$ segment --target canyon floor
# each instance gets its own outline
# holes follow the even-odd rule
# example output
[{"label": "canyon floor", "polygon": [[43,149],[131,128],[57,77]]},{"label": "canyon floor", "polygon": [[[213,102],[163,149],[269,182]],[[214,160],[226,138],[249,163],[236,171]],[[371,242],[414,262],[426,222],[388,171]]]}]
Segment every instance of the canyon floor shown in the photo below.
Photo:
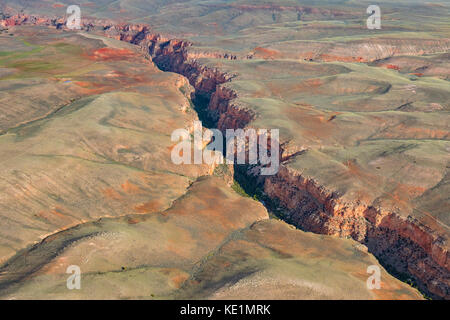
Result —
[{"label": "canyon floor", "polygon": [[[432,298],[450,299],[449,218],[450,110],[450,39],[449,8],[448,3],[404,1],[397,5],[381,1],[383,28],[369,31],[366,26],[365,3],[280,1],[276,2],[241,1],[146,3],[100,1],[81,6],[86,26],[79,32],[56,29],[65,12],[66,2],[5,1],[0,40],[0,177],[0,294],[2,298],[124,298],[391,299],[422,299],[418,291],[400,280],[406,280]],[[170,160],[172,131],[179,128],[191,129],[192,122],[200,118],[211,127],[280,129],[282,166],[275,176],[263,177],[256,174],[260,168],[195,165],[176,166]],[[83,273],[82,290],[66,290],[67,266],[79,265]],[[366,288],[367,266],[381,266],[383,283],[378,291]]]}]

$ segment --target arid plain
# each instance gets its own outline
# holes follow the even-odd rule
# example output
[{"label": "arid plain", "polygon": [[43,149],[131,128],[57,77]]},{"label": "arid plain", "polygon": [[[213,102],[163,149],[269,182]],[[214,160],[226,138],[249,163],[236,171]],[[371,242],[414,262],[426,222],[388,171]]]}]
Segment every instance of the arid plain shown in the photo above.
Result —
[{"label": "arid plain", "polygon": [[[0,293],[2,298],[103,298],[183,299],[188,298],[323,299],[422,299],[417,287],[427,298],[450,298],[449,226],[450,98],[449,6],[447,2],[381,1],[382,30],[367,30],[367,3],[347,1],[233,1],[175,1],[165,4],[155,1],[98,1],[82,4],[83,30],[71,31],[64,28],[65,10],[69,1],[0,1],[0,151],[0,263]],[[211,129],[263,128],[280,130],[281,166],[276,176],[258,176],[258,166],[174,165],[170,159],[172,130],[190,127],[199,118]],[[79,265],[82,272],[82,290],[66,289],[67,266]],[[366,285],[368,265],[381,265],[381,290],[369,290]]]}]

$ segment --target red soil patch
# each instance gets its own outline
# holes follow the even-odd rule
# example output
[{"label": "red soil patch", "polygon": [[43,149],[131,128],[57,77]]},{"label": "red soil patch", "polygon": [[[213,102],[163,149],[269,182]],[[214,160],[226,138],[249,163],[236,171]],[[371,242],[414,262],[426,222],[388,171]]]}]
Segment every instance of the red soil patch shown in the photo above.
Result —
[{"label": "red soil patch", "polygon": [[[171,154],[173,150],[177,145],[176,143],[175,145],[169,146],[168,145],[167,149]],[[181,157],[183,157],[184,153],[183,149],[180,149],[178,155]]]},{"label": "red soil patch", "polygon": [[304,92],[306,91],[311,92],[311,90],[316,89],[320,87],[324,84],[322,80],[317,78],[311,78],[313,79],[309,79],[299,82],[300,83],[295,83],[280,85],[269,83],[271,84],[267,84],[267,86],[272,94],[273,95],[281,95],[285,93],[286,92]]},{"label": "red soil patch", "polygon": [[175,288],[179,289],[184,282],[189,279],[189,278],[188,274],[180,274],[173,276],[170,280],[172,284]]},{"label": "red soil patch", "polygon": [[64,214],[57,210],[59,209],[57,208],[54,209],[49,212],[52,213],[52,214],[62,218],[66,217],[64,215]]},{"label": "red soil patch", "polygon": [[422,128],[418,127],[408,126],[402,123],[397,126],[393,128],[388,132],[385,132],[381,134],[377,135],[377,138],[381,138],[396,139],[400,138],[405,139],[436,139],[445,140],[450,137],[450,132],[447,130],[438,129],[430,128]]},{"label": "red soil patch", "polygon": [[138,219],[134,218],[129,218],[127,221],[127,223],[131,225],[138,224],[140,221]]},{"label": "red soil patch", "polygon": [[122,189],[127,193],[141,193],[141,189],[136,185],[132,183],[127,180],[126,182],[121,185]]},{"label": "red soil patch", "polygon": [[169,252],[185,259],[191,259],[196,245],[196,240],[192,239],[191,234],[187,231],[179,229],[177,235],[172,238],[168,240],[165,250]]},{"label": "red soil patch", "polygon": [[339,61],[340,62],[366,62],[366,60],[364,58],[360,57],[340,56],[331,55],[327,54],[321,54],[319,57],[322,61],[327,62]]},{"label": "red soil patch", "polygon": [[259,47],[256,47],[255,50],[255,55],[261,58],[266,59],[273,59],[279,56],[280,56],[280,52],[276,50]]},{"label": "red soil patch", "polygon": [[[395,282],[389,279],[388,281],[381,281],[380,286],[380,290],[372,290],[371,292],[376,300],[411,300],[414,298],[408,292]],[[362,272],[351,272],[351,275],[358,279],[362,281],[366,281],[369,275],[369,274]],[[382,274],[382,280],[384,275]]]},{"label": "red soil patch", "polygon": [[176,288],[180,288],[183,283],[187,280],[189,279],[189,274],[181,270],[170,268],[164,268],[160,270],[162,274],[169,277],[168,282],[169,280],[169,285]]},{"label": "red soil patch", "polygon": [[317,55],[313,52],[306,52],[302,54],[301,53],[300,57],[306,60],[311,60]]},{"label": "red soil patch", "polygon": [[126,49],[122,49],[110,48],[106,47],[104,48],[98,49],[94,51],[90,58],[96,61],[115,61],[127,59],[132,58],[136,56],[135,53],[130,50]]},{"label": "red soil patch", "polygon": [[402,183],[398,183],[396,187],[392,192],[391,194],[392,198],[397,202],[395,203],[400,203],[407,207],[410,199],[413,199],[422,195],[426,190],[426,188],[420,186],[416,186],[404,184]]},{"label": "red soil patch", "polygon": [[112,188],[108,188],[103,190],[102,189],[102,193],[108,198],[116,200],[120,200],[122,197],[119,193]]},{"label": "red soil patch", "polygon": [[99,94],[111,91],[116,89],[110,86],[105,86],[101,84],[92,82],[82,81],[76,81],[74,83],[82,88],[81,92],[84,94],[88,95]]},{"label": "red soil patch", "polygon": [[71,221],[72,219],[64,214],[64,212],[61,208],[57,207],[54,208],[48,211],[41,211],[36,215],[52,223],[56,224],[60,224],[63,220],[67,220]]},{"label": "red soil patch", "polygon": [[388,64],[387,66],[386,64],[386,68],[396,70],[398,70],[396,71],[400,70],[400,67],[396,65]]},{"label": "red soil patch", "polygon": [[154,212],[160,210],[161,206],[161,204],[159,200],[151,200],[151,201],[135,206],[135,211],[139,213],[145,213]]},{"label": "red soil patch", "polygon": [[315,88],[319,87],[323,85],[323,81],[320,79],[316,79],[312,78],[314,79],[309,79],[302,82],[309,87],[311,87]]},{"label": "red soil patch", "polygon": [[65,5],[61,4],[53,4],[52,7],[54,8],[58,8],[65,7]]}]

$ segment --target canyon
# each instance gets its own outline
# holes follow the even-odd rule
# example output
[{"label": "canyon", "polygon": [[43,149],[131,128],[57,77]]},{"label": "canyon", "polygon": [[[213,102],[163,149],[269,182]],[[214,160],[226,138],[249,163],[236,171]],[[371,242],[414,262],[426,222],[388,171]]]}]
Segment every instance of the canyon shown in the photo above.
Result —
[{"label": "canyon", "polygon": [[[268,209],[278,212],[280,218],[305,231],[355,240],[366,246],[390,272],[403,279],[410,279],[425,293],[434,298],[449,299],[450,275],[448,240],[448,190],[449,137],[448,122],[448,61],[444,58],[449,49],[450,39],[410,40],[389,39],[351,40],[346,42],[324,43],[308,42],[304,45],[281,41],[267,47],[256,47],[252,50],[226,50],[200,46],[194,41],[159,34],[146,24],[118,24],[93,18],[85,22],[84,33],[110,38],[138,46],[140,53],[161,69],[182,75],[195,90],[187,98],[193,101],[200,119],[221,130],[244,128],[281,128],[281,166],[278,174],[265,178],[258,175],[258,166],[235,168],[234,176],[248,192],[260,197]],[[407,67],[409,56],[426,56],[427,69],[440,69],[425,75],[431,79],[421,82],[407,73],[418,70],[409,68],[403,76],[401,68],[386,67],[382,60],[404,59]],[[30,24],[41,27],[63,28],[63,21],[24,14],[5,18],[0,24],[8,28]],[[177,295],[192,296],[197,289],[187,286]],[[269,222],[270,229],[278,229],[277,223]],[[232,286],[224,295],[236,294]],[[244,233],[258,229],[258,223]],[[266,81],[267,74],[271,74],[271,81]],[[202,279],[211,279],[208,272]],[[211,173],[215,168],[204,168]],[[220,291],[213,294],[224,297]],[[242,6],[240,10],[253,9]]]},{"label": "canyon", "polygon": [[[396,210],[391,210],[378,206],[374,206],[369,202],[361,199],[343,200],[334,192],[329,190],[312,178],[303,176],[297,170],[284,166],[280,173],[263,181],[258,181],[264,193],[271,199],[276,199],[287,212],[288,221],[304,230],[317,233],[352,238],[364,244],[394,272],[412,277],[422,290],[439,297],[449,298],[449,272],[448,229],[446,228],[440,232],[429,227],[422,217],[403,216]],[[186,50],[191,44],[150,35],[137,42],[135,35],[114,30],[119,33],[118,39],[140,45],[147,49],[153,60],[162,70],[171,71],[184,75],[195,88],[197,94],[211,96],[211,101],[207,108],[208,116],[215,121],[219,129],[236,128],[244,128],[250,125],[255,116],[248,108],[242,107],[235,101],[240,93],[220,86],[233,77],[229,74],[220,72],[216,69],[205,67],[198,64],[197,59],[202,58],[196,55],[192,58]],[[281,158],[288,159],[295,151],[289,150],[289,146],[281,151]],[[440,223],[428,214],[424,219],[432,219],[434,223]],[[247,179],[258,179],[248,172]],[[446,43],[444,49],[448,50],[448,40]],[[143,34],[141,29],[135,34]],[[372,58],[366,57],[366,61]],[[144,40],[149,40],[150,44]]]}]

